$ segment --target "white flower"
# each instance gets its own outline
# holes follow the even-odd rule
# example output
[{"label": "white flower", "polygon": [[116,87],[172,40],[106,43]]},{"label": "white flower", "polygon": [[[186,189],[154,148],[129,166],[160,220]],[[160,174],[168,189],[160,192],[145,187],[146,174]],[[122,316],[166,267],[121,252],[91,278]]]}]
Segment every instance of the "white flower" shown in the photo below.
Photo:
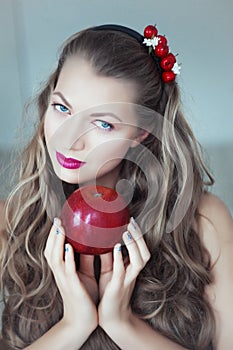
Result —
[{"label": "white flower", "polygon": [[176,61],[172,69],[172,71],[177,75],[181,74],[180,73],[181,67],[181,65],[179,65]]},{"label": "white flower", "polygon": [[154,48],[158,45],[159,39],[160,38],[154,37],[151,39],[144,38],[143,44],[146,44],[146,46],[152,46]]}]

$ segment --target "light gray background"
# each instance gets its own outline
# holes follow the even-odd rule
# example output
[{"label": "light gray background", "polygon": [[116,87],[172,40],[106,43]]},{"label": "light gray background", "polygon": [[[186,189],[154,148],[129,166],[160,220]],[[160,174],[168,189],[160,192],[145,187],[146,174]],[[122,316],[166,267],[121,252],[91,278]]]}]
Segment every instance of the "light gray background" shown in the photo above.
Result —
[{"label": "light gray background", "polygon": [[[8,190],[7,184],[9,177],[8,172],[4,171],[9,163],[9,150],[15,147],[19,148],[20,138],[19,130],[25,102],[30,98],[54,67],[57,57],[57,50],[61,44],[69,35],[86,27],[106,23],[116,23],[130,26],[141,32],[147,24],[158,24],[159,34],[166,34],[173,52],[179,54],[178,61],[182,63],[182,73],[179,79],[187,118],[191,125],[199,141],[205,149],[205,158],[217,182],[212,191],[222,198],[233,212],[233,64],[233,22],[232,18],[233,8],[233,0],[159,0],[117,0],[0,0],[0,88],[1,108],[0,119],[1,123],[0,132],[0,197],[5,196]],[[32,125],[29,120],[26,128]]]}]

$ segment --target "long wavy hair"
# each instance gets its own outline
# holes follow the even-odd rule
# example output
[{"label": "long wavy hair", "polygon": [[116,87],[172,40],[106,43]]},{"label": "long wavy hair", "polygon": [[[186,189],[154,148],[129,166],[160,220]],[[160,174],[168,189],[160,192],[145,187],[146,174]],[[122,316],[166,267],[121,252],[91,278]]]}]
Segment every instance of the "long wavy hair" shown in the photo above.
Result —
[{"label": "long wavy hair", "polygon": [[[55,175],[47,152],[44,135],[44,116],[48,107],[50,96],[55,87],[64,63],[70,56],[77,56],[86,59],[98,75],[128,80],[135,83],[138,91],[136,100],[132,102],[156,112],[163,116],[162,131],[159,139],[155,137],[155,130],[145,139],[139,149],[135,148],[135,162],[123,159],[121,177],[127,179],[132,185],[134,192],[130,207],[131,215],[137,218],[151,253],[151,259],[138,276],[131,302],[133,312],[150,324],[157,331],[174,341],[189,349],[210,350],[214,337],[215,325],[213,313],[205,295],[205,288],[212,280],[209,257],[202,244],[194,224],[198,217],[198,204],[202,195],[213,180],[203,161],[201,149],[182,113],[179,89],[176,82],[164,84],[154,60],[142,46],[135,39],[124,33],[107,30],[99,32],[91,28],[74,35],[67,40],[62,48],[57,67],[37,97],[38,119],[35,133],[27,147],[23,151],[17,170],[19,174],[18,184],[8,197],[5,207],[6,215],[6,231],[2,239],[1,266],[1,288],[4,304],[2,320],[2,337],[12,348],[21,349],[32,343],[62,318],[63,310],[62,300],[51,271],[44,256],[44,249],[51,226],[51,217],[59,211],[63,199],[58,198],[59,179]],[[82,349],[120,349],[99,326],[82,347]],[[145,150],[151,151],[157,162],[146,162]],[[75,188],[71,185],[62,183],[66,196]],[[177,217],[174,213],[174,209],[185,208],[181,218],[176,222]],[[158,168],[162,175],[157,179]],[[52,208],[49,214],[46,208]],[[190,186],[190,176],[193,181]],[[142,169],[146,169],[146,175]]]}]

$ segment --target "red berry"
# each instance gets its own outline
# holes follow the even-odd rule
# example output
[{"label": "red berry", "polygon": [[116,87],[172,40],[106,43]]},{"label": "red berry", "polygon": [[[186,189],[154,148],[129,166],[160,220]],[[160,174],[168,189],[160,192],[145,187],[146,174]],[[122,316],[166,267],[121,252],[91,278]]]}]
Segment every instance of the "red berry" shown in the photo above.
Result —
[{"label": "red berry", "polygon": [[155,52],[156,56],[160,57],[160,58],[164,57],[168,55],[169,49],[167,45],[164,45],[160,44],[155,47]]},{"label": "red berry", "polygon": [[170,82],[175,80],[176,76],[174,72],[172,71],[166,71],[162,73],[162,80],[166,83]]},{"label": "red berry", "polygon": [[152,39],[150,38],[157,36],[158,31],[156,27],[152,25],[148,25],[144,30],[144,37],[148,39]]},{"label": "red berry", "polygon": [[171,53],[169,53],[168,56],[172,61],[174,64],[176,61],[176,57]]},{"label": "red berry", "polygon": [[159,38],[158,44],[161,44],[165,46],[166,44],[167,46],[167,40],[165,36],[160,35],[156,36]]},{"label": "red berry", "polygon": [[160,63],[160,67],[161,66],[163,70],[168,71],[170,71],[174,65],[175,62],[174,61],[170,54],[169,53],[166,57],[162,58],[162,59]]}]

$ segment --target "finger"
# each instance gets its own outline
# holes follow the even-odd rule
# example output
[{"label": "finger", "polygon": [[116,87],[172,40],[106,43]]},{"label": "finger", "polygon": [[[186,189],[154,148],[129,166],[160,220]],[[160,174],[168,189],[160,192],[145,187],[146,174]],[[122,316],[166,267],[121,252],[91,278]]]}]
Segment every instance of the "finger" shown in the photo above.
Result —
[{"label": "finger", "polygon": [[74,253],[73,249],[71,245],[67,243],[64,248],[64,269],[62,274],[59,274],[55,275],[56,282],[62,296],[63,300],[67,299],[67,296],[69,299],[72,293],[78,294],[77,293],[81,285],[81,283],[76,271],[76,266],[74,257]]},{"label": "finger", "polygon": [[[60,220],[57,218],[55,218],[49,234],[47,240],[45,249],[44,253],[46,258],[48,261],[48,262],[52,262],[52,261],[58,250],[57,251],[57,246],[58,242],[63,241],[64,234],[64,230],[62,234],[62,232],[60,224],[61,224]],[[58,241],[57,239],[59,235],[60,240]],[[60,254],[62,255],[63,250],[62,248],[62,252]]]},{"label": "finger", "polygon": [[92,255],[80,254],[80,260],[79,271],[82,273],[91,277],[94,277],[94,256]]},{"label": "finger", "polygon": [[111,251],[110,253],[108,253],[100,255],[101,263],[101,274],[104,274],[112,271],[113,269],[113,256]]},{"label": "finger", "polygon": [[67,243],[66,245],[65,243],[65,249],[64,247],[65,253],[65,269],[67,274],[69,275],[73,275],[73,274],[77,275],[76,272],[76,267],[74,255],[74,251],[71,245]]},{"label": "finger", "polygon": [[53,237],[54,235],[54,244],[52,254],[52,260],[54,263],[55,264],[60,264],[64,262],[64,250],[65,236],[65,232],[63,227],[57,223],[56,223],[52,226],[54,226],[52,230],[54,232]]},{"label": "finger", "polygon": [[124,278],[125,274],[125,270],[123,258],[122,256],[121,245],[120,243],[119,243],[115,245],[113,252],[113,279],[117,280],[115,281],[121,280]]},{"label": "finger", "polygon": [[137,275],[142,268],[143,268],[144,264],[138,245],[129,231],[126,231],[123,235],[122,237],[125,244],[128,250],[130,263],[127,269],[128,270],[130,269],[131,271],[134,270],[134,275]]},{"label": "finger", "polygon": [[45,253],[46,258],[50,253],[51,252],[54,245],[54,237],[55,223],[57,218],[54,218],[54,220],[53,225],[52,225],[49,233],[47,239],[44,253]]},{"label": "finger", "polygon": [[130,222],[127,228],[129,232],[132,236],[138,247],[141,256],[143,261],[146,262],[148,261],[150,257],[150,253],[146,244],[142,233],[141,230],[135,220],[131,216]]}]

